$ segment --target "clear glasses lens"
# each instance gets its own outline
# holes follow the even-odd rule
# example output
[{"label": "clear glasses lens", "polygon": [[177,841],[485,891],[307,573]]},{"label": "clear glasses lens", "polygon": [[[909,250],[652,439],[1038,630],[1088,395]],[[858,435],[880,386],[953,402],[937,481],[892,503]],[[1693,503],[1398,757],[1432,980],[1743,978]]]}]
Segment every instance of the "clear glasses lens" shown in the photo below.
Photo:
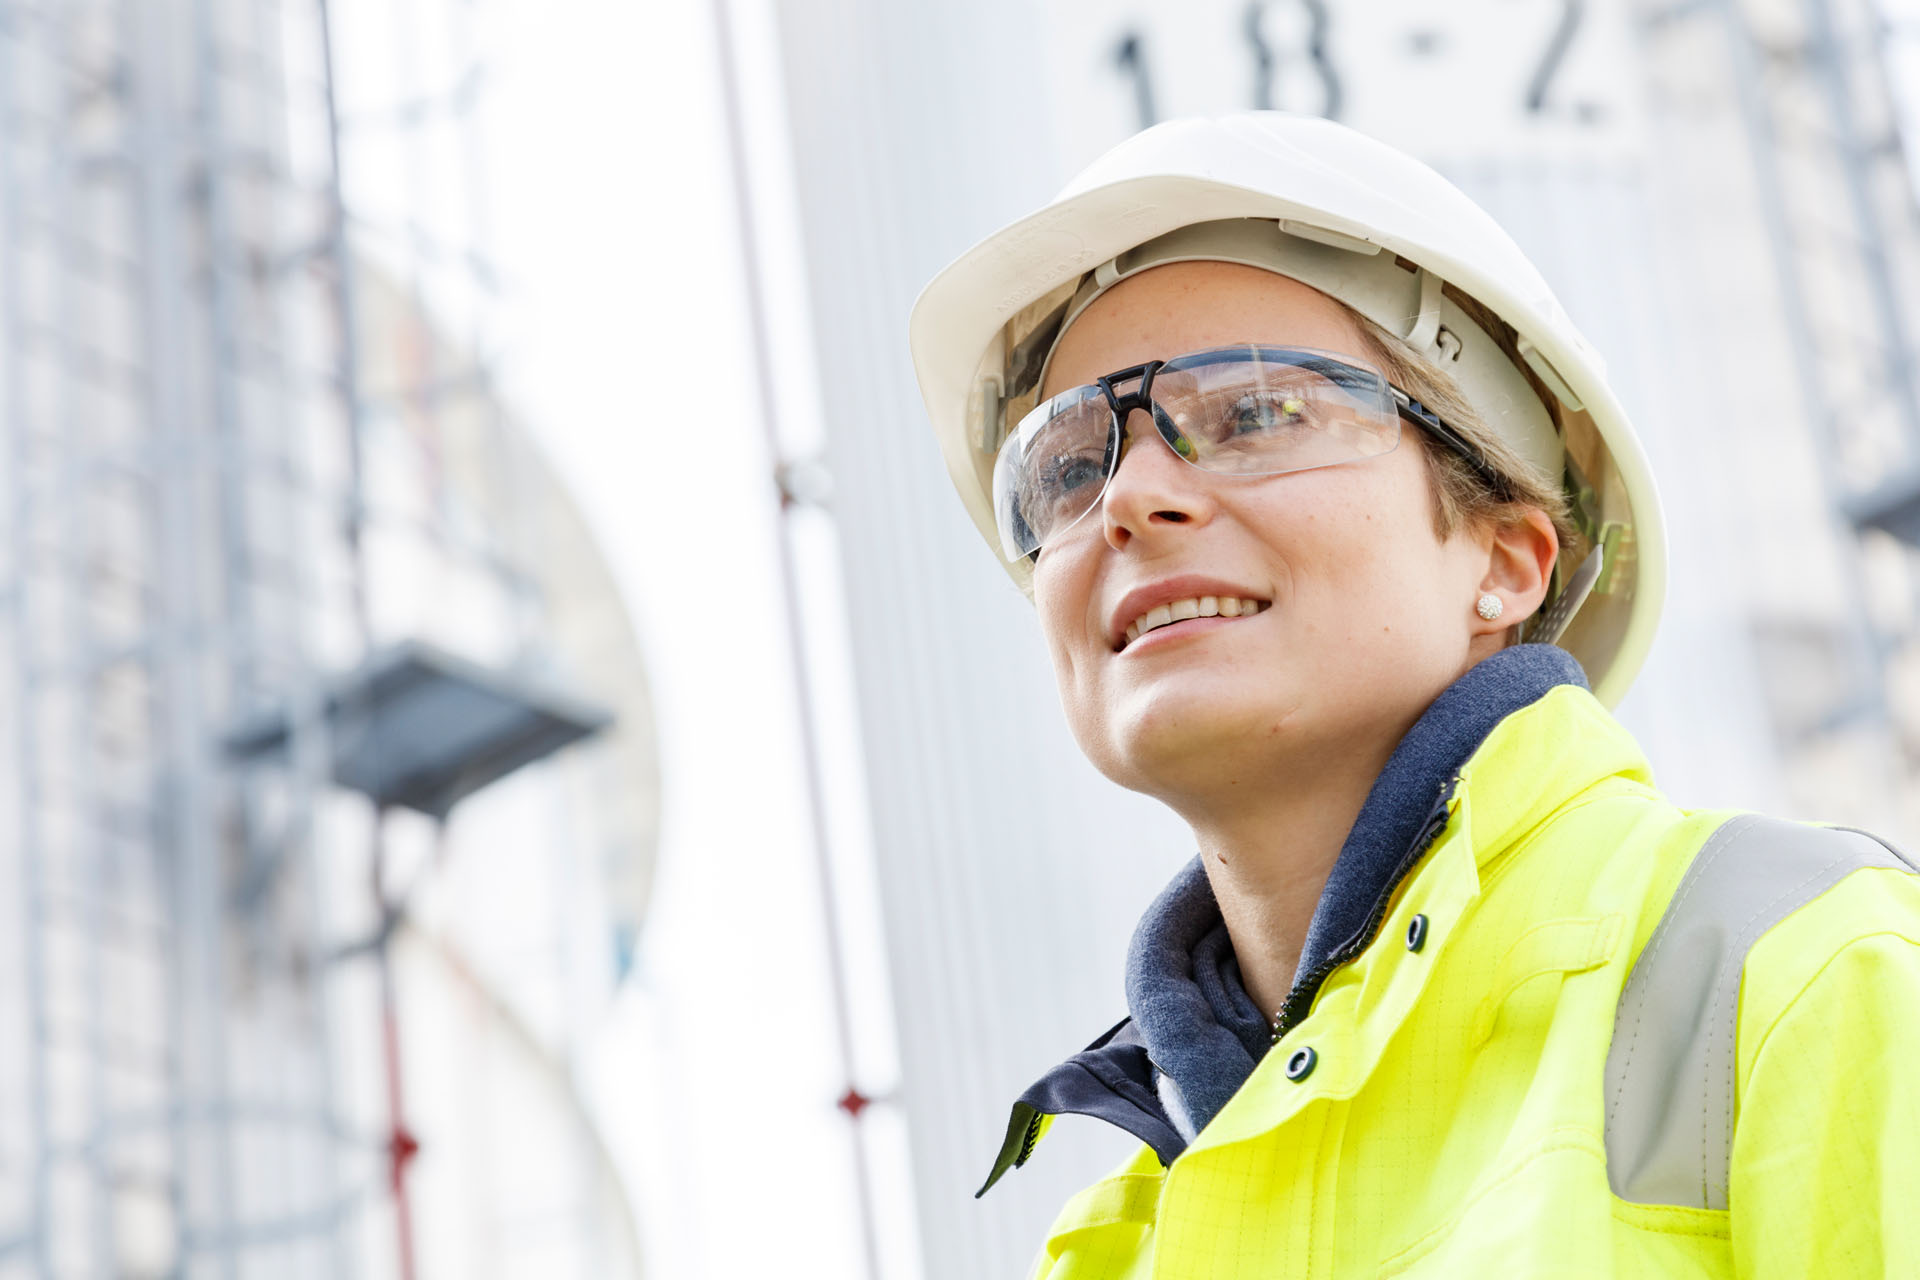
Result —
[{"label": "clear glasses lens", "polygon": [[1377,455],[1391,450],[1397,441],[1399,418],[1383,376],[1371,370],[1303,350],[1247,347],[1229,353],[1205,352],[1172,360],[1155,375],[1152,389],[1157,423],[1178,455],[1211,472],[1246,475],[1271,474],[1316,468]]},{"label": "clear glasses lens", "polygon": [[[1273,475],[1340,464],[1388,453],[1397,446],[1401,420],[1384,376],[1341,357],[1305,349],[1243,346],[1192,353],[1169,361],[1155,372],[1151,388],[1155,425],[1173,453],[1203,470],[1230,475]],[[1071,527],[1097,505],[1114,468],[1120,440],[1111,406],[1097,385],[1067,391],[1029,412],[1002,447],[995,465],[994,494],[1003,547],[1010,560],[1029,555]]]},{"label": "clear glasses lens", "polygon": [[1111,454],[1117,442],[1112,410],[1099,386],[1086,386],[1064,392],[1027,413],[1003,446],[996,461],[994,480],[995,509],[1004,552],[1011,561],[1028,555],[1078,520],[1097,504],[1113,465]]}]

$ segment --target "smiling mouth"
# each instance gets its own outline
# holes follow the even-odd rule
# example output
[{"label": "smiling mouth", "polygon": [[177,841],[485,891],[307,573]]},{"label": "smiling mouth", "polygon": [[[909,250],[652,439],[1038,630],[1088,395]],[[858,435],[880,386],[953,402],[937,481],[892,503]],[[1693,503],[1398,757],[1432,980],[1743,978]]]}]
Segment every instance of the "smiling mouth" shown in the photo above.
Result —
[{"label": "smiling mouth", "polygon": [[1201,596],[1166,603],[1149,610],[1127,627],[1122,641],[1115,651],[1123,650],[1140,637],[1160,628],[1191,619],[1216,616],[1231,618],[1251,616],[1269,607],[1271,602],[1231,596]]}]

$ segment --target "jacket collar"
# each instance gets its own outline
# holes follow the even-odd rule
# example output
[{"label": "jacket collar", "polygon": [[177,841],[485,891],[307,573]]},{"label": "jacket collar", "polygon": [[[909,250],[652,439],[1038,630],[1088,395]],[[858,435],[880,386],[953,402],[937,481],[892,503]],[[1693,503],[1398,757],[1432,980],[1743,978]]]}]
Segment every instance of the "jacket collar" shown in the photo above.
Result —
[{"label": "jacket collar", "polygon": [[[1247,995],[1204,869],[1196,856],[1149,908],[1135,933],[1128,955],[1127,994],[1132,1017],[1037,1081],[1017,1102],[999,1155],[980,1195],[1029,1156],[1049,1117],[1064,1112],[1096,1115],[1146,1141],[1165,1164],[1187,1145],[1155,1093],[1156,1072],[1171,1077],[1196,1129],[1203,1128],[1249,1076],[1272,1039],[1269,1023]],[[1283,1028],[1304,1017],[1326,976],[1369,944],[1391,897],[1444,827],[1455,788],[1472,774],[1473,757],[1497,726],[1562,685],[1586,689],[1584,674],[1566,651],[1543,644],[1505,648],[1473,667],[1439,696],[1404,737],[1377,779],[1322,891],[1281,1021]],[[1509,774],[1476,791],[1476,850],[1506,845],[1500,833],[1523,830],[1533,808],[1543,816],[1565,796]],[[1603,773],[1622,763],[1604,744],[1539,743],[1549,755],[1570,750],[1600,751],[1589,766]],[[1630,738],[1614,727],[1634,761],[1639,760]]]}]

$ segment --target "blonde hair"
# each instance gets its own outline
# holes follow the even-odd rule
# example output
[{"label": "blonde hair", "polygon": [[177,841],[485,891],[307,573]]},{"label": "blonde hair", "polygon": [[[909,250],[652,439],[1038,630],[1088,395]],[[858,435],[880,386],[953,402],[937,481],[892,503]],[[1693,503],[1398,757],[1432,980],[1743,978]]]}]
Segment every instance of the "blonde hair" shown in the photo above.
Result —
[{"label": "blonde hair", "polygon": [[[1421,353],[1341,301],[1334,299],[1355,323],[1390,382],[1433,411],[1447,425],[1478,450],[1506,485],[1505,495],[1494,489],[1456,452],[1425,432],[1415,432],[1421,442],[1432,483],[1434,529],[1444,539],[1466,526],[1501,527],[1520,519],[1529,508],[1539,508],[1554,524],[1563,556],[1578,546],[1580,537],[1573,515],[1572,502],[1560,479],[1523,457],[1490,428],[1449,374]],[[1446,293],[1506,351],[1546,406],[1557,427],[1564,429],[1556,400],[1518,357],[1513,335],[1502,322],[1478,302],[1447,285]]]}]

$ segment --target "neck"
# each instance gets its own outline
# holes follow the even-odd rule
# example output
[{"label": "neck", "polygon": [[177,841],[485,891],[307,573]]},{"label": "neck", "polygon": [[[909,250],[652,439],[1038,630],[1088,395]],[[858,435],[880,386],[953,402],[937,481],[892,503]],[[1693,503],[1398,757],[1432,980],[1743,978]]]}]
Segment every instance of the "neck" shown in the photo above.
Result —
[{"label": "neck", "polygon": [[1270,1019],[1281,1007],[1289,991],[1321,892],[1373,785],[1408,724],[1367,747],[1324,755],[1311,771],[1293,761],[1261,771],[1268,777],[1285,777],[1288,784],[1236,789],[1232,800],[1174,806],[1190,823],[1234,950],[1248,995]]},{"label": "neck", "polygon": [[1429,824],[1469,760],[1501,720],[1564,683],[1585,683],[1574,659],[1548,646],[1527,645],[1493,656],[1441,693],[1409,724],[1373,723],[1362,734],[1350,716],[1347,742],[1263,755],[1215,750],[1203,757],[1211,787],[1197,767],[1183,776],[1184,786],[1154,792],[1192,825],[1200,851],[1145,912],[1128,948],[1128,1008],[1154,1064],[1178,1084],[1196,1128],[1204,1127],[1245,1081],[1269,1047],[1262,1026],[1291,999],[1312,1001],[1318,981],[1295,983],[1303,959],[1317,971],[1371,938],[1370,924],[1429,836]]}]

